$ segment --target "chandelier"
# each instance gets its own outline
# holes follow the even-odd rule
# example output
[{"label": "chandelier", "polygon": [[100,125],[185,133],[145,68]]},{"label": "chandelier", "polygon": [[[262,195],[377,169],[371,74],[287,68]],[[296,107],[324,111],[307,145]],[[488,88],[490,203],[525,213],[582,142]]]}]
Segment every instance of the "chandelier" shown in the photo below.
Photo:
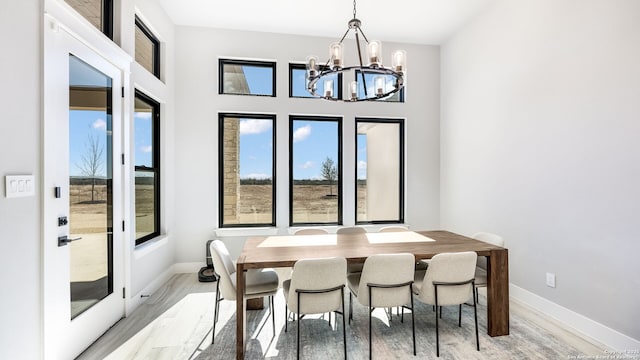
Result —
[{"label": "chandelier", "polygon": [[[306,60],[307,90],[311,95],[334,101],[355,102],[377,100],[391,96],[403,88],[406,74],[406,52],[402,50],[397,50],[392,53],[391,60],[391,67],[382,66],[381,53],[382,46],[380,41],[369,41],[361,28],[361,21],[356,18],[356,0],[353,4],[353,18],[348,23],[348,28],[339,42],[332,43],[329,47],[329,58],[324,65],[319,64],[317,56],[309,56]],[[344,55],[343,42],[352,29],[354,33],[358,60],[358,64],[350,66],[343,66]],[[346,97],[340,97],[341,88],[336,95],[334,91],[334,82],[344,76],[348,76],[351,80],[349,84],[349,90]],[[363,61],[360,34],[366,45],[367,55],[367,66]],[[370,89],[367,85],[367,79],[373,85]],[[322,84],[322,89],[318,94],[318,84]]]}]

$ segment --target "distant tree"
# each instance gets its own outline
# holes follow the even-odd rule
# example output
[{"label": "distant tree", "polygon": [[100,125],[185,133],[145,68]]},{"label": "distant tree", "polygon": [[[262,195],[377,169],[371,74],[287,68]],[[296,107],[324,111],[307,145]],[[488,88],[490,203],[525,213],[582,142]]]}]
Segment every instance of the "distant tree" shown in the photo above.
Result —
[{"label": "distant tree", "polygon": [[91,178],[91,201],[95,202],[95,191],[96,177],[100,174],[103,164],[103,160],[104,148],[100,142],[100,139],[98,135],[94,135],[88,134],[87,142],[85,144],[85,152],[82,156],[81,162],[76,165],[83,174]]},{"label": "distant tree", "polygon": [[333,196],[332,190],[332,186],[334,182],[336,182],[338,174],[337,169],[334,162],[331,158],[327,157],[321,165],[321,174],[323,178],[329,182],[330,191],[330,195]]}]

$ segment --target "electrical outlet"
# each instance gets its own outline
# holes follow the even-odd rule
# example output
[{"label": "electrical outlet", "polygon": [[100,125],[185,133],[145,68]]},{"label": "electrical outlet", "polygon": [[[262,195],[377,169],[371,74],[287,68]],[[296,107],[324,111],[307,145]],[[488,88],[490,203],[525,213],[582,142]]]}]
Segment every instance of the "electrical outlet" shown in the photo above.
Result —
[{"label": "electrical outlet", "polygon": [[555,288],[556,286],[556,275],[553,273],[546,273],[546,285],[550,287]]}]

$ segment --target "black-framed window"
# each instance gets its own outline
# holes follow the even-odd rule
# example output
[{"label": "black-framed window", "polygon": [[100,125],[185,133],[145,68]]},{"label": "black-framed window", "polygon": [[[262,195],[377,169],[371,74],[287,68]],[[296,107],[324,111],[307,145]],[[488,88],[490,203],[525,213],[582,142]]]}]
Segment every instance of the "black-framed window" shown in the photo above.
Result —
[{"label": "black-framed window", "polygon": [[109,39],[113,39],[113,0],[65,0],[65,2],[86,19],[99,30],[106,35]]},{"label": "black-framed window", "polygon": [[342,207],[342,118],[298,115],[290,115],[289,128],[289,197],[290,225],[338,224],[343,224]]},{"label": "black-framed window", "polygon": [[[289,97],[310,98],[315,98],[307,91],[306,66],[307,65],[303,64],[289,63]],[[342,98],[343,80],[342,74],[334,75],[336,74],[326,77],[327,80],[332,80],[333,84],[333,90],[332,88],[333,97]],[[324,81],[317,82],[317,88],[316,93],[320,95],[324,95]]]},{"label": "black-framed window", "polygon": [[356,224],[387,223],[404,223],[404,121],[400,119],[356,118]]},{"label": "black-framed window", "polygon": [[247,95],[258,96],[265,96],[276,97],[276,62],[227,59],[219,59],[219,94]]},{"label": "black-framed window", "polygon": [[160,78],[160,43],[158,39],[140,19],[137,15],[135,18],[135,60],[142,66],[158,78]]},{"label": "black-framed window", "polygon": [[[364,81],[360,71],[356,69],[357,94],[359,98],[370,97],[376,93],[376,77],[381,76],[384,78],[384,86],[383,90],[385,93],[392,90],[396,84],[396,80],[394,76],[390,75],[381,75],[377,73],[368,72],[364,71]],[[405,103],[405,87],[404,87],[392,95],[385,98],[379,99],[376,101]],[[365,97],[365,87],[368,90]]]},{"label": "black-framed window", "polygon": [[275,226],[275,207],[276,185],[275,170],[276,162],[275,153],[276,115],[259,114],[219,113],[219,120],[218,163],[219,185],[219,227],[228,227]]},{"label": "black-framed window", "polygon": [[160,235],[160,211],[161,207],[160,190],[160,103],[136,89],[134,104],[134,159],[135,181],[134,187],[135,199],[135,223],[136,237],[135,244],[139,245],[155,237]]}]

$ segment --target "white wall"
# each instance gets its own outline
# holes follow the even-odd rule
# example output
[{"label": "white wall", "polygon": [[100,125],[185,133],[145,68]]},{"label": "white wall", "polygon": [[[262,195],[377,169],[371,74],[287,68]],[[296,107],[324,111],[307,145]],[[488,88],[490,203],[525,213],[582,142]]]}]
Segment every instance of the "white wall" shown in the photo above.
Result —
[{"label": "white wall", "polygon": [[[344,116],[343,122],[344,216],[344,225],[352,225],[355,220],[354,196],[355,186],[355,116],[388,117],[406,117],[407,145],[407,180],[406,222],[416,229],[430,229],[439,226],[439,47],[384,43],[383,48],[390,52],[395,48],[405,48],[409,54],[406,104],[378,103],[343,104],[311,99],[289,99],[288,94],[288,63],[293,61],[302,62],[308,54],[327,54],[328,45],[336,39],[221,30],[178,26],[176,32],[176,113],[180,123],[176,128],[176,205],[176,262],[204,262],[206,240],[213,237],[218,218],[217,135],[218,113],[223,111],[276,113],[277,117],[277,200],[277,226],[283,234],[288,226],[288,114],[323,114]],[[229,57],[277,60],[277,98],[218,95],[218,57]],[[226,241],[233,255],[238,255],[243,243],[241,237],[247,233],[239,232],[240,238]]]},{"label": "white wall", "polygon": [[[11,1],[4,4],[0,16],[0,43],[3,49],[0,58],[0,128],[0,212],[0,269],[0,287],[2,291],[0,298],[0,359],[35,359],[41,356],[41,276],[41,252],[40,248],[41,216],[40,186],[41,182],[41,92],[42,6],[40,1]],[[35,196],[22,198],[5,198],[4,175],[31,174],[36,178]]]},{"label": "white wall", "polygon": [[[537,0],[499,1],[442,46],[441,199],[442,227],[466,234],[481,231],[497,232],[504,237],[510,254],[510,280],[515,285],[632,338],[625,344],[637,344],[640,337],[640,263],[637,259],[640,249],[640,141],[640,2],[633,0]],[[557,274],[556,289],[545,286],[545,271]]]}]

